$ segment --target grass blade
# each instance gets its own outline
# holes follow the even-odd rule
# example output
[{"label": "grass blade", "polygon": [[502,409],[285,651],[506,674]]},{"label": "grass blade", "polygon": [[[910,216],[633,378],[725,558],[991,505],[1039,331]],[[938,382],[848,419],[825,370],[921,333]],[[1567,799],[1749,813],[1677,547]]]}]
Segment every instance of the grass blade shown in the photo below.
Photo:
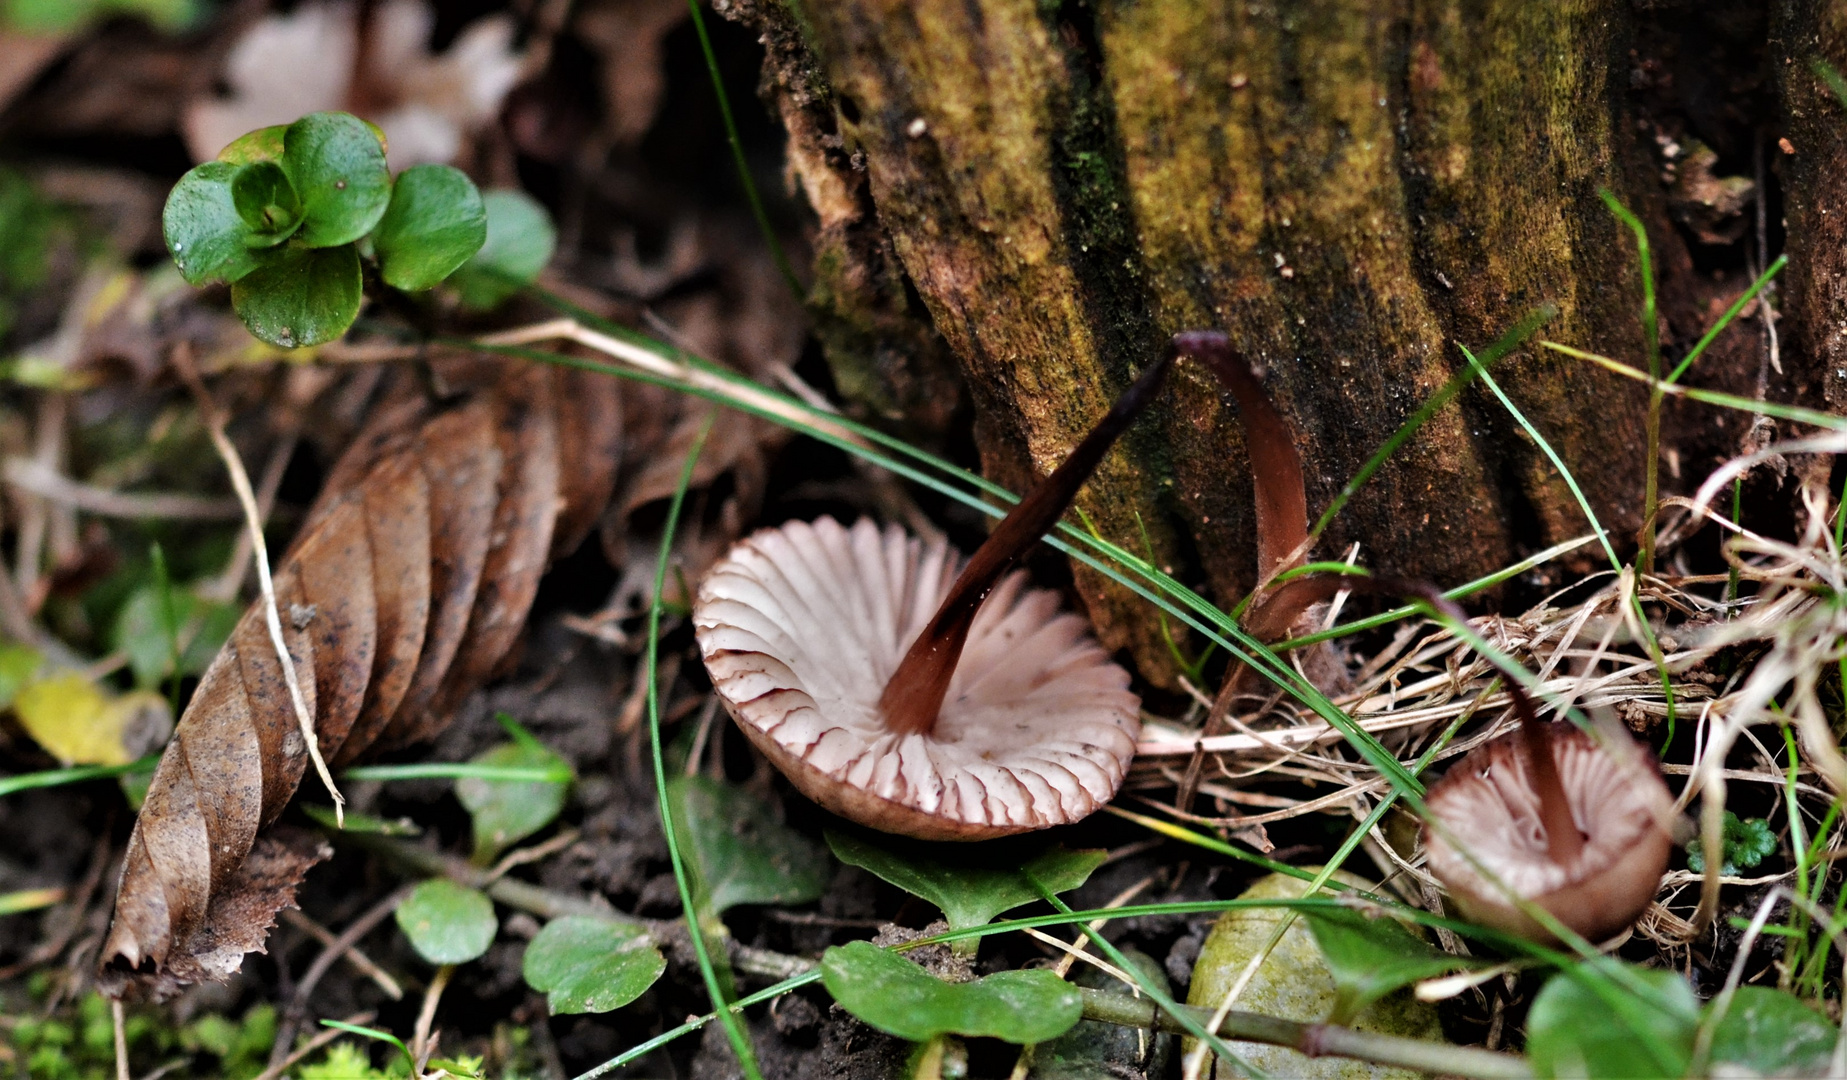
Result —
[{"label": "grass blade", "polygon": [[705,422],[688,453],[669,508],[662,535],[649,610],[644,669],[647,686],[647,714],[651,754],[663,830],[689,936],[706,988],[744,1073],[749,1080],[763,1080],[752,1046],[737,1014],[728,1008],[728,1000],[708,951],[682,853],[679,848],[665,773],[660,726],[658,660],[662,598],[679,519],[696,465],[716,417]]}]

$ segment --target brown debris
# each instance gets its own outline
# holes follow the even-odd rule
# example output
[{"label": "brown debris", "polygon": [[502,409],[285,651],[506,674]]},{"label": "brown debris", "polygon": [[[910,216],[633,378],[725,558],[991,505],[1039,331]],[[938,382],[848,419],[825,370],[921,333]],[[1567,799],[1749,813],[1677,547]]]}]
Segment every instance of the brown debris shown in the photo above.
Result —
[{"label": "brown debris", "polygon": [[[430,737],[445,727],[458,704],[493,674],[515,644],[562,523],[579,538],[609,498],[615,471],[610,422],[620,414],[613,380],[585,373],[452,359],[435,363],[438,381],[457,394],[447,401],[427,401],[408,376],[333,470],[322,496],[274,577],[288,647],[324,753],[336,764]],[[165,998],[191,982],[228,977],[263,937],[318,854],[260,833],[280,814],[301,780],[308,758],[259,603],[247,612],[205,675],[157,770],[130,843],[99,982],[111,996]]]}]

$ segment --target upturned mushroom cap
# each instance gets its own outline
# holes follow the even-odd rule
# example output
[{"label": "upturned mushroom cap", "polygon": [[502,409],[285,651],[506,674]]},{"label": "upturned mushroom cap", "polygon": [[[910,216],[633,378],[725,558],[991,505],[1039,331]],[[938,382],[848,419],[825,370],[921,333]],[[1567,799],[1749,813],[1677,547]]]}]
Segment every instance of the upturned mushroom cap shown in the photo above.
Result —
[{"label": "upturned mushroom cap", "polygon": [[[1425,796],[1430,813],[1469,854],[1504,884],[1592,942],[1605,940],[1632,925],[1656,893],[1673,843],[1656,813],[1672,799],[1657,772],[1642,754],[1617,755],[1598,746],[1591,736],[1567,723],[1541,725],[1582,844],[1570,858],[1556,858],[1545,827],[1545,814],[1521,730],[1502,735],[1465,755]],[[1469,920],[1535,941],[1552,943],[1556,937],[1512,903],[1437,831],[1425,825],[1424,836],[1429,869],[1443,882],[1461,911]]]},{"label": "upturned mushroom cap", "polygon": [[758,532],[735,545],[700,585],[693,615],[699,646],[719,697],[742,730],[803,793],[838,814],[878,829],[930,840],[977,840],[1069,823],[1092,813],[1112,797],[1123,780],[1139,729],[1139,698],[1128,690],[1129,673],[1110,661],[1079,616],[1061,610],[1057,594],[1028,587],[1020,571],[1005,576],[976,614],[934,728],[922,734],[895,734],[879,703],[888,681],[949,591],[961,560],[944,545],[927,545],[896,527],[881,529],[864,519],[850,529],[824,517]]}]

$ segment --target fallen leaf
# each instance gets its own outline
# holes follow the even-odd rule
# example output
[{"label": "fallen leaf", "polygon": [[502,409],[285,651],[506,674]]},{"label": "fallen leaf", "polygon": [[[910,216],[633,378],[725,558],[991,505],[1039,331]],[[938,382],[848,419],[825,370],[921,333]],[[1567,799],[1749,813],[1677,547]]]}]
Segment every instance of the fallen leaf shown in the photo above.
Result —
[{"label": "fallen leaf", "polygon": [[157,693],[142,691],[113,697],[80,673],[67,671],[24,683],[15,696],[12,705],[22,727],[44,749],[65,764],[120,765],[130,763],[163,744],[174,726],[167,701]]},{"label": "fallen leaf", "polygon": [[362,71],[357,10],[351,2],[305,3],[289,14],[269,16],[255,24],[234,46],[225,64],[229,96],[194,100],[185,111],[183,126],[188,148],[196,161],[207,161],[242,134],[320,111],[345,110],[364,116],[385,131],[395,167],[450,162],[460,154],[468,138],[494,118],[521,71],[522,58],[512,47],[514,27],[510,19],[494,16],[473,22],[441,56],[428,51],[435,15],[423,0],[391,0],[375,7]]},{"label": "fallen leaf", "polygon": [[[407,371],[330,474],[297,539],[281,560],[274,577],[282,629],[324,757],[339,766],[383,747],[402,746],[441,731],[459,702],[491,675],[516,642],[561,521],[588,522],[609,499],[612,463],[561,456],[559,382],[568,388],[576,418],[569,423],[573,448],[608,446],[608,436],[589,427],[617,414],[615,382],[488,358],[434,357],[430,365],[450,396],[433,402]],[[102,952],[101,982],[110,994],[163,996],[224,966],[195,956],[194,946],[255,948],[263,939],[260,929],[219,924],[219,900],[244,867],[245,856],[293,795],[309,759],[260,603],[247,610],[203,677],[156,771],[130,842],[113,925]]]}]

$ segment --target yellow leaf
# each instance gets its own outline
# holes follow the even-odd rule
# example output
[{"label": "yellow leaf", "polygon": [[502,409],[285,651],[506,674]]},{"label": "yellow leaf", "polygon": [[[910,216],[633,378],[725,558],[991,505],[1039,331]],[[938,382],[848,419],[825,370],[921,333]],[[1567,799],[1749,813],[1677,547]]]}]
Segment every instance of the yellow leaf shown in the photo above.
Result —
[{"label": "yellow leaf", "polygon": [[110,765],[127,764],[163,744],[173,728],[168,704],[160,695],[144,691],[113,698],[80,674],[66,671],[27,683],[15,698],[14,707],[21,724],[39,745],[66,765],[85,764]]}]

